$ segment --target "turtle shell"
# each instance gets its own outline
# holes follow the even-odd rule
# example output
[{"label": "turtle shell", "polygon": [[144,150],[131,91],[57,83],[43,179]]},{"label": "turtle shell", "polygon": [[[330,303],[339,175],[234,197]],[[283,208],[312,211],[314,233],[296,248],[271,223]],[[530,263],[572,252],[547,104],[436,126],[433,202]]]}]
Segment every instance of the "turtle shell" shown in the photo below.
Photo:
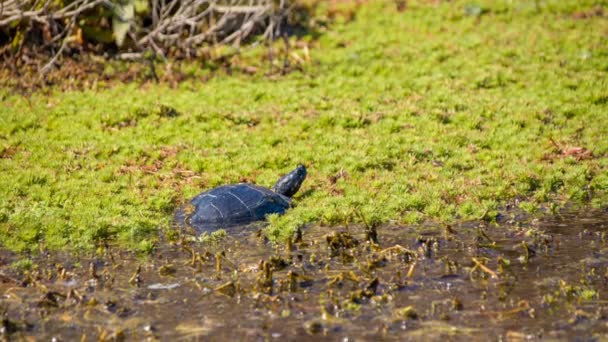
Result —
[{"label": "turtle shell", "polygon": [[221,186],[202,193],[193,198],[190,202],[192,206],[188,215],[188,223],[193,227],[199,231],[208,231],[220,228],[226,228],[237,225],[247,224],[251,222],[265,219],[266,215],[275,213],[282,214],[290,207],[290,198],[276,193],[266,188],[251,184],[238,184]]}]

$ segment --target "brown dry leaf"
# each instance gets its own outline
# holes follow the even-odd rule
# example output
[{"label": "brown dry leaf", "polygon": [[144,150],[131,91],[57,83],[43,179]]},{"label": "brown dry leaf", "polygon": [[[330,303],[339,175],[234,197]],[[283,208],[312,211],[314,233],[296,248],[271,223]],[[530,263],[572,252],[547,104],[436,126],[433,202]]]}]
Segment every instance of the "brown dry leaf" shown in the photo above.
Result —
[{"label": "brown dry leaf", "polygon": [[407,7],[407,2],[404,0],[395,0],[395,2],[396,8],[398,12],[404,12]]},{"label": "brown dry leaf", "polygon": [[582,11],[575,12],[571,15],[576,19],[584,19],[596,17],[604,17],[605,13],[605,9],[601,6],[597,6],[590,9]]},{"label": "brown dry leaf", "polygon": [[172,158],[176,156],[183,148],[183,146],[163,146],[160,151],[160,155],[163,160],[167,158]]},{"label": "brown dry leaf", "polygon": [[258,69],[256,67],[252,66],[245,66],[241,68],[241,71],[246,74],[251,75],[255,75],[258,71]]},{"label": "brown dry leaf", "polygon": [[19,148],[16,146],[7,146],[9,147],[0,148],[0,159],[10,159],[18,152]]},{"label": "brown dry leaf", "polygon": [[151,165],[142,165],[140,168],[140,170],[144,172],[144,173],[153,174],[159,171],[162,167],[162,162],[158,161],[156,161]]},{"label": "brown dry leaf", "polygon": [[340,196],[344,195],[344,189],[341,188],[337,186],[337,181],[342,178],[346,179],[349,175],[348,172],[341,168],[335,175],[331,176],[328,177],[329,186],[328,187],[329,193],[333,196]]},{"label": "brown dry leaf", "polygon": [[571,147],[566,149],[561,152],[562,156],[566,157],[571,156],[579,160],[589,159],[593,158],[593,154],[588,149],[580,147]]},{"label": "brown dry leaf", "polygon": [[333,196],[341,196],[345,193],[343,189],[336,187],[338,186],[333,185],[329,187],[329,193]]},{"label": "brown dry leaf", "polygon": [[251,176],[240,176],[239,178],[239,182],[244,183],[255,183],[255,178]]},{"label": "brown dry leaf", "polygon": [[328,177],[329,183],[333,185],[334,184],[336,184],[339,179],[344,178],[344,179],[348,178],[349,175],[348,172],[341,168],[335,175]]}]

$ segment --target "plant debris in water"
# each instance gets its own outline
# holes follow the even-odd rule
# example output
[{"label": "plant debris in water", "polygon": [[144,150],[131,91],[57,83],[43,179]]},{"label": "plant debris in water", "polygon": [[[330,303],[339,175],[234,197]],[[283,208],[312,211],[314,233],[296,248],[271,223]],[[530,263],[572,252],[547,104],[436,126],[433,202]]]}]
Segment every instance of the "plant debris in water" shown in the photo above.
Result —
[{"label": "plant debris in water", "polygon": [[[247,181],[268,187],[298,162],[309,166],[309,178],[294,199],[295,206],[282,217],[271,217],[268,238],[280,242],[304,224],[339,225],[359,223],[368,227],[368,237],[355,237],[362,244],[375,240],[373,227],[381,223],[410,224],[432,219],[448,223],[479,218],[492,222],[506,205],[532,212],[544,207],[556,212],[563,203],[590,203],[597,207],[608,200],[608,125],[605,36],[608,21],[598,14],[596,0],[548,0],[536,2],[476,1],[409,2],[396,6],[393,1],[365,1],[351,18],[338,19],[320,36],[290,37],[288,58],[294,72],[279,76],[268,58],[269,47],[259,47],[229,58],[232,71],[251,66],[261,71],[253,75],[218,71],[204,62],[181,65],[190,82],[162,82],[177,64],[158,65],[160,84],[106,84],[105,74],[128,75],[128,67],[109,64],[84,74],[92,78],[88,85],[66,92],[53,88],[21,96],[7,86],[0,87],[0,243],[7,248],[24,252],[55,250],[68,246],[89,251],[110,242],[147,253],[154,249],[159,230],[169,226],[174,209],[189,198],[218,185]],[[283,41],[271,46],[276,56]],[[342,258],[352,254],[350,248],[343,248]],[[8,84],[15,78],[0,76]]]},{"label": "plant debris in water", "polygon": [[191,241],[180,239],[159,246],[148,258],[142,259],[131,253],[108,247],[91,258],[50,253],[24,260],[6,251],[1,254],[0,283],[1,335],[7,339],[107,340],[112,338],[149,339],[202,338],[216,340],[296,338],[364,339],[471,338],[482,336],[499,336],[504,339],[544,339],[601,338],[608,334],[606,305],[608,261],[608,211],[589,210],[525,220],[514,215],[491,227],[483,221],[453,226],[448,229],[436,226],[404,227],[384,225],[377,228],[377,242],[365,239],[367,227],[358,225],[334,228],[315,226],[303,230],[300,237],[287,244],[276,245],[251,232],[221,236],[213,241]]}]

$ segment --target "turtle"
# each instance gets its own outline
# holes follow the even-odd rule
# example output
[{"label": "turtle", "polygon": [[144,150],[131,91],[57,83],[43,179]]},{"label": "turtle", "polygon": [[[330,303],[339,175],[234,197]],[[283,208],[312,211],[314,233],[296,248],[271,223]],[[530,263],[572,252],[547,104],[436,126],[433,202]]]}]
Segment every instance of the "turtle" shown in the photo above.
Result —
[{"label": "turtle", "polygon": [[210,232],[223,228],[229,228],[263,220],[270,214],[277,214],[282,215],[291,205],[292,197],[299,189],[306,177],[307,171],[305,165],[299,164],[295,169],[280,178],[271,189],[250,183],[240,183],[220,186],[201,193],[191,199],[179,214],[186,224],[193,228],[199,233]]}]

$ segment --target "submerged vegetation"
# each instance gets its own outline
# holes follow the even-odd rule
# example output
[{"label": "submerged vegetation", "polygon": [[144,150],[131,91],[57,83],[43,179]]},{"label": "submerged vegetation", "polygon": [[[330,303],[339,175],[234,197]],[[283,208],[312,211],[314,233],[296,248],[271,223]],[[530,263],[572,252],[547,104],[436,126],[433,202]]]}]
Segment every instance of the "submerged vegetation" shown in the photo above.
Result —
[{"label": "submerged vegetation", "polygon": [[15,251],[64,248],[89,249],[109,241],[145,251],[153,249],[160,229],[170,227],[173,211],[181,202],[206,189],[225,183],[248,181],[268,186],[300,162],[309,168],[309,177],[295,198],[296,207],[281,217],[270,217],[269,237],[276,239],[288,236],[298,227],[310,223],[330,225],[357,223],[370,227],[386,222],[409,224],[428,219],[446,222],[474,219],[494,220],[502,207],[515,206],[532,213],[542,207],[556,210],[566,202],[604,204],[608,198],[608,56],[607,31],[602,1],[545,1],[492,1],[439,3],[411,2],[398,10],[393,2],[371,2],[362,6],[352,18],[340,18],[318,38],[306,36],[291,39],[290,61],[295,67],[286,75],[262,75],[268,51],[260,47],[232,57],[253,72],[229,74],[206,64],[182,66],[190,80],[175,84],[105,84],[102,77],[88,89],[67,92],[54,88],[22,96],[2,88],[0,114],[0,244]]},{"label": "submerged vegetation", "polygon": [[530,220],[513,217],[501,221],[501,230],[482,222],[453,225],[449,230],[430,224],[416,231],[385,225],[374,229],[377,241],[373,241],[364,227],[313,227],[297,234],[285,244],[271,244],[262,236],[245,233],[208,235],[200,241],[185,241],[176,236],[153,251],[150,258],[138,258],[131,252],[105,245],[94,257],[64,253],[47,253],[10,263],[16,256],[1,250],[0,258],[8,263],[0,265],[0,286],[2,314],[0,337],[9,340],[174,340],[178,339],[231,340],[305,340],[310,339],[355,340],[482,340],[484,335],[503,340],[602,340],[608,334],[606,303],[608,255],[606,227],[608,211],[591,210],[572,212],[564,210],[560,216],[546,215]]}]

